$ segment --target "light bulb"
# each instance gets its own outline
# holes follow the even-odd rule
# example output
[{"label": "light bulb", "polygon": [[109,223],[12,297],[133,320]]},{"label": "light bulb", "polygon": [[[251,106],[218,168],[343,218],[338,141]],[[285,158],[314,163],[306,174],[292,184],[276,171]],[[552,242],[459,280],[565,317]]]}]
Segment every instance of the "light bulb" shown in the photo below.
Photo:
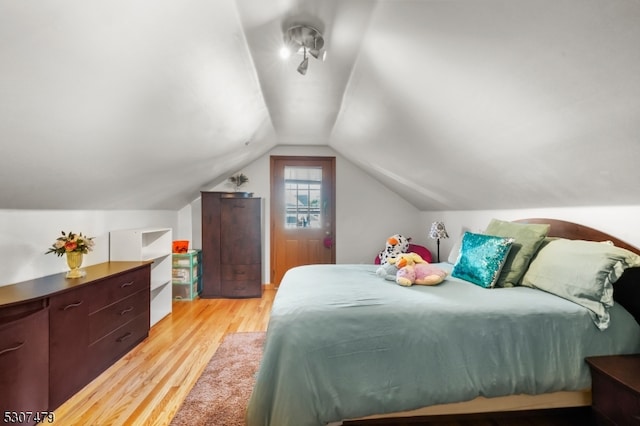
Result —
[{"label": "light bulb", "polygon": [[282,46],[279,52],[280,57],[284,60],[289,58],[291,55],[291,50],[286,46]]}]

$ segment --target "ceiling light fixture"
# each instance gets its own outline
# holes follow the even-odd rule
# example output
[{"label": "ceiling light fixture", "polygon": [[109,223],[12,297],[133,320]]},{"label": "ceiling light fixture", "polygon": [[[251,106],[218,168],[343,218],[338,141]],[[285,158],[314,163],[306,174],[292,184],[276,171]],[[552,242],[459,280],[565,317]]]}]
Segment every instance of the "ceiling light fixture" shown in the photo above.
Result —
[{"label": "ceiling light fixture", "polygon": [[303,60],[298,67],[297,70],[300,74],[305,75],[307,71],[308,67],[308,58],[306,54],[307,53],[306,46],[304,49],[304,58]]},{"label": "ceiling light fixture", "polygon": [[308,25],[296,25],[289,28],[284,34],[284,46],[281,51],[281,55],[284,59],[292,53],[303,54],[303,60],[298,67],[297,70],[300,74],[305,75],[308,68],[308,58],[307,53],[317,59],[325,60],[326,52],[324,49],[324,40],[322,34],[315,28]]}]

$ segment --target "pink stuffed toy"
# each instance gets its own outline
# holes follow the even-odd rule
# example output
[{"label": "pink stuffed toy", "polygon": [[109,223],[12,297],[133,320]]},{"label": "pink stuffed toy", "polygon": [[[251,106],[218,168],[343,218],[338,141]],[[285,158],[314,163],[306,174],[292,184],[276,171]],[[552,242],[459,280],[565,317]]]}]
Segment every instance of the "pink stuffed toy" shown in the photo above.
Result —
[{"label": "pink stuffed toy", "polygon": [[395,263],[398,268],[396,275],[396,283],[403,286],[410,286],[414,284],[423,285],[436,285],[442,282],[447,277],[447,272],[429,264],[425,261],[416,253],[401,254],[391,262]]}]

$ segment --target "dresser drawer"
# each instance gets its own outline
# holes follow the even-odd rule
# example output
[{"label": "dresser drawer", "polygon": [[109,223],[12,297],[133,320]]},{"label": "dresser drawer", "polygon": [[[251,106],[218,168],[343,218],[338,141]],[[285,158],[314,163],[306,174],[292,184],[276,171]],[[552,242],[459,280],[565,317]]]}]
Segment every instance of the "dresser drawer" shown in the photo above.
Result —
[{"label": "dresser drawer", "polygon": [[636,391],[628,387],[623,385],[616,380],[598,371],[592,371],[592,407],[598,418],[598,424],[617,424],[621,425],[630,424],[640,424],[640,394]]},{"label": "dresser drawer", "polygon": [[49,393],[49,409],[55,409],[87,383],[90,379],[88,375],[89,369],[87,361],[87,346],[89,342],[87,318],[93,294],[93,285],[84,285],[73,288],[66,292],[50,297],[50,319],[49,324],[50,350],[50,365],[49,376],[50,380]]},{"label": "dresser drawer", "polygon": [[94,290],[92,286],[79,286],[60,294],[50,297],[49,301],[50,305],[50,309],[53,321],[67,321],[67,318],[71,318],[71,321],[75,321],[82,315],[86,315],[94,297]]},{"label": "dresser drawer", "polygon": [[133,319],[139,315],[148,313],[150,294],[147,290],[143,290],[123,299],[104,308],[94,312],[89,315],[89,342],[92,343],[100,339]]},{"label": "dresser drawer", "polygon": [[222,296],[227,297],[239,298],[248,297],[262,297],[262,286],[259,280],[254,280],[252,281],[223,281],[221,288],[221,292]]},{"label": "dresser drawer", "polygon": [[252,264],[250,265],[221,265],[221,277],[223,281],[228,281],[232,280],[241,281],[256,280],[261,281],[261,264]]},{"label": "dresser drawer", "polygon": [[[14,412],[31,411],[45,411],[48,407],[48,316],[49,312],[47,308],[43,308],[26,316],[17,317],[14,321],[8,321],[0,324],[0,414],[4,415],[8,411]],[[20,420],[13,424],[27,424]]]},{"label": "dresser drawer", "polygon": [[149,292],[150,272],[149,268],[142,268],[136,270],[112,277],[103,281],[96,283],[92,289],[92,295],[90,308],[92,312],[96,311],[121,299],[129,296],[143,289]]},{"label": "dresser drawer", "polygon": [[96,375],[100,373],[125,354],[148,336],[149,326],[149,313],[146,312],[133,319],[89,346],[89,355],[92,360],[92,373]]},{"label": "dresser drawer", "polygon": [[10,372],[22,374],[20,366],[23,361],[28,361],[29,357],[33,357],[40,358],[39,354],[45,354],[43,358],[48,360],[48,316],[49,312],[47,308],[40,308],[39,310],[16,318],[15,320],[0,324],[0,365],[7,368],[0,373]]}]

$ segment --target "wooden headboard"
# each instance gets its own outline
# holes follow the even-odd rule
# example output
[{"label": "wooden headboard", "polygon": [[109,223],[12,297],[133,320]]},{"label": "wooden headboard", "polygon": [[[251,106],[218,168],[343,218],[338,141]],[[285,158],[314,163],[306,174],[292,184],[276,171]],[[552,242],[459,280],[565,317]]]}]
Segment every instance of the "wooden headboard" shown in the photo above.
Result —
[{"label": "wooden headboard", "polygon": [[550,224],[550,229],[548,235],[550,237],[555,237],[571,239],[577,239],[593,241],[611,241],[615,246],[624,248],[640,255],[640,248],[634,246],[613,236],[593,228],[571,222],[554,219],[540,218],[530,218],[526,219],[515,220],[514,222],[536,224]]}]

